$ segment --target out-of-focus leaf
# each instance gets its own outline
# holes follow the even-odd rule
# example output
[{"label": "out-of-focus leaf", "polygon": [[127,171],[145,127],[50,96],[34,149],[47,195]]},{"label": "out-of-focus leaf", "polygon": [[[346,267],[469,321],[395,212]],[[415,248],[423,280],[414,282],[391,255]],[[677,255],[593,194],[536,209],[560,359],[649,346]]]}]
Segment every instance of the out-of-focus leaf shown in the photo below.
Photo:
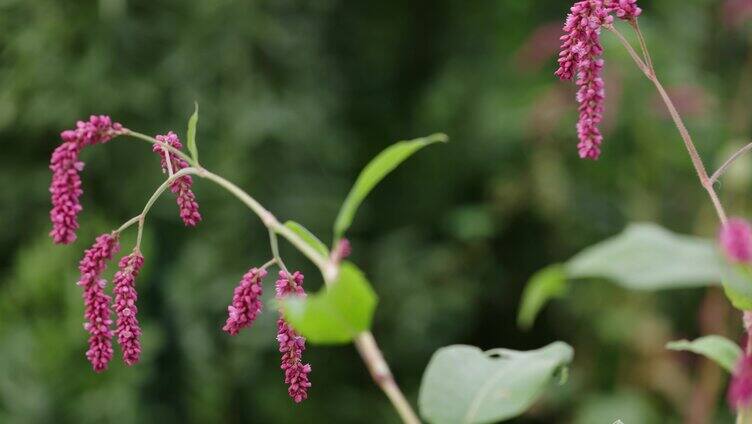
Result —
[{"label": "out-of-focus leaf", "polygon": [[406,159],[416,152],[424,147],[437,142],[448,142],[448,137],[441,133],[408,141],[400,141],[385,149],[367,164],[360,174],[341,207],[334,225],[334,231],[335,239],[340,238],[349,227],[359,206],[372,189],[387,175]]},{"label": "out-of-focus leaf", "polygon": [[199,106],[197,102],[195,102],[195,108],[194,112],[189,119],[188,123],[187,136],[187,147],[195,163],[198,163],[198,152],[196,140],[196,130],[198,119]]},{"label": "out-of-focus leaf", "polygon": [[726,264],[723,270],[723,285],[724,291],[727,297],[736,308],[743,311],[752,310],[752,271],[749,265],[745,264]]},{"label": "out-of-focus leaf", "polygon": [[549,299],[562,296],[566,293],[567,287],[567,276],[564,267],[560,264],[555,264],[547,267],[533,275],[529,282],[528,282],[522,295],[521,305],[518,315],[518,325],[525,329],[530,328],[533,324],[537,315]]},{"label": "out-of-focus leaf", "polygon": [[660,413],[649,396],[637,391],[618,391],[614,393],[593,395],[586,397],[579,402],[578,409],[571,424],[626,424],[633,423],[648,424],[663,423]]},{"label": "out-of-focus leaf", "polygon": [[324,288],[317,293],[306,297],[289,297],[280,301],[285,319],[291,324],[294,329],[313,343],[326,344],[338,344],[350,342],[360,333],[370,328],[372,318],[377,302],[377,297],[360,269],[352,263],[343,262],[337,279],[330,287]]},{"label": "out-of-focus leaf", "polygon": [[529,408],[552,380],[558,370],[570,363],[573,357],[573,349],[564,342],[556,342],[537,350],[529,351],[516,351],[501,349],[484,352],[473,346],[457,345],[440,348],[432,357],[424,374],[420,390],[419,405],[421,415],[428,421],[435,424],[456,424],[491,423],[516,417]]},{"label": "out-of-focus leaf", "polygon": [[300,224],[294,221],[290,220],[284,223],[285,226],[294,232],[310,246],[323,256],[326,257],[329,253],[327,246],[311,232],[306,228]]},{"label": "out-of-focus leaf", "polygon": [[742,354],[741,348],[735,343],[722,336],[714,335],[707,335],[691,341],[685,340],[673,341],[666,344],[667,349],[678,351],[690,351],[704,356],[712,360],[731,373]]},{"label": "out-of-focus leaf", "polygon": [[721,277],[720,260],[712,240],[690,236],[678,235],[650,222],[631,224],[623,233],[585,249],[566,263],[567,275],[573,278],[583,278],[598,277],[607,278],[629,289],[651,290],[705,286],[719,284]]}]

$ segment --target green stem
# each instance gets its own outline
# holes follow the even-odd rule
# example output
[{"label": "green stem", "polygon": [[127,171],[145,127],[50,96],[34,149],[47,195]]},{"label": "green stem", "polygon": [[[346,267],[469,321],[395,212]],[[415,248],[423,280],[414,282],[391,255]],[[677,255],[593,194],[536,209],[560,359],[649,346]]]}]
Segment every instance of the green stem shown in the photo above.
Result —
[{"label": "green stem", "polygon": [[142,215],[138,215],[134,217],[127,221],[116,230],[114,232],[118,234],[128,228],[132,225],[139,221]]}]

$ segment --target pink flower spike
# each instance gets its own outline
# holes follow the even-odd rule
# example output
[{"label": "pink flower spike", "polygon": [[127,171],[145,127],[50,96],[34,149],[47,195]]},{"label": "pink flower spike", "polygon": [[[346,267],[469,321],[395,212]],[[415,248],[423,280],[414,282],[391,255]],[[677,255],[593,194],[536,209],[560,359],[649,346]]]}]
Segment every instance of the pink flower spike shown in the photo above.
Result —
[{"label": "pink flower spike", "polygon": [[[310,364],[302,364],[302,354],[305,349],[305,339],[294,331],[281,315],[277,322],[278,328],[277,340],[279,344],[279,350],[282,354],[280,368],[284,370],[285,382],[288,386],[288,394],[297,404],[307,399],[308,389],[311,385],[308,376],[312,369]],[[276,293],[278,300],[289,295],[305,296],[305,292],[302,286],[304,276],[299,272],[295,272],[292,276],[284,271],[280,271],[278,280],[276,284]]]},{"label": "pink flower spike", "polygon": [[[195,226],[200,222],[202,218],[199,212],[199,207],[192,189],[192,177],[189,175],[184,175],[172,182],[170,186],[171,191],[175,194],[179,210],[180,216],[186,226]],[[182,149],[182,145],[178,137],[174,132],[170,131],[167,135],[156,135],[156,139],[178,150]],[[174,173],[189,166],[187,162],[182,158],[170,153],[170,164]],[[163,172],[168,172],[167,161],[163,147],[159,144],[155,144],[152,150],[161,157],[161,164]]]},{"label": "pink flower spike", "polygon": [[223,330],[232,336],[237,335],[242,328],[251,326],[262,309],[262,304],[261,297],[263,293],[262,281],[268,272],[264,269],[251,268],[242,278],[240,282],[234,291],[232,302],[228,307],[228,316]]},{"label": "pink flower spike", "polygon": [[731,218],[721,230],[719,234],[719,242],[727,258],[732,262],[741,263],[750,262],[752,259],[752,228],[748,222],[741,218]]},{"label": "pink flower spike", "polygon": [[140,337],[141,331],[137,317],[138,310],[136,303],[138,296],[135,286],[135,280],[144,264],[144,257],[139,253],[135,251],[129,255],[122,257],[119,263],[119,271],[114,275],[115,309],[117,315],[116,332],[118,342],[121,347],[123,360],[129,366],[138,362],[140,357],[141,349]]},{"label": "pink flower spike", "polygon": [[86,355],[96,372],[104,371],[112,357],[112,340],[110,302],[111,298],[103,292],[107,281],[99,277],[104,270],[108,261],[119,249],[118,239],[110,233],[98,236],[93,246],[85,251],[84,257],[79,263],[80,277],[78,284],[84,289],[83,297],[85,304],[85,311],[84,315],[86,320],[84,327],[90,334],[88,341],[89,346]]},{"label": "pink flower spike", "polygon": [[729,387],[727,397],[731,407],[738,410],[749,407],[752,403],[752,356],[746,354],[736,366]]},{"label": "pink flower spike", "polygon": [[50,162],[50,169],[53,173],[50,188],[52,208],[50,212],[50,218],[53,225],[50,235],[56,244],[69,244],[76,240],[76,232],[79,226],[77,216],[82,209],[79,199],[83,192],[79,173],[83,168],[83,163],[77,160],[80,148],[75,141],[68,141],[58,146],[53,153]]},{"label": "pink flower spike", "polygon": [[560,65],[555,74],[562,80],[571,80],[576,76],[576,84],[580,87],[576,97],[579,104],[579,119],[577,125],[577,132],[580,141],[578,145],[579,157],[586,159],[596,159],[600,156],[602,139],[599,127],[603,115],[605,95],[604,83],[601,76],[604,64],[601,58],[603,50],[600,40],[601,26],[613,23],[613,17],[609,15],[610,10],[604,6],[603,0],[583,0],[574,4],[563,28],[565,35],[561,36],[562,43],[558,61]]},{"label": "pink flower spike", "polygon": [[63,131],[61,135],[62,143],[54,151],[50,160],[50,169],[53,173],[50,188],[52,208],[50,212],[50,217],[53,227],[50,235],[55,243],[62,244],[68,244],[75,241],[78,227],[77,216],[82,209],[79,199],[83,192],[79,172],[83,170],[84,164],[77,159],[82,148],[89,145],[104,143],[124,132],[124,128],[117,122],[113,123],[110,117],[102,115],[98,116],[92,115],[88,121],[78,121],[75,129]]}]

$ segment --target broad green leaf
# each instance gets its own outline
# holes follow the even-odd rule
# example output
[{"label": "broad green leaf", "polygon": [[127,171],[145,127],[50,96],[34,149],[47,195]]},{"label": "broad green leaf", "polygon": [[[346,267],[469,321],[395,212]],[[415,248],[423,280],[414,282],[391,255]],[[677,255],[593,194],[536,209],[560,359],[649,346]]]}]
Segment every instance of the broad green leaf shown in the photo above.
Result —
[{"label": "broad green leaf", "polygon": [[327,257],[329,253],[327,246],[311,232],[299,223],[290,220],[284,223],[284,225],[298,235],[302,239],[310,246],[323,256]]},{"label": "broad green leaf", "polygon": [[373,188],[387,175],[406,159],[416,152],[424,147],[437,142],[448,142],[448,137],[444,134],[434,134],[426,137],[408,141],[401,141],[385,149],[367,164],[360,174],[341,207],[334,225],[334,231],[335,239],[339,239],[350,226],[358,207]]},{"label": "broad green leaf", "polygon": [[326,344],[338,344],[350,342],[360,333],[370,328],[377,301],[376,295],[360,269],[352,263],[342,262],[338,278],[331,286],[305,298],[297,297],[289,297],[280,301],[285,319],[291,324],[294,329],[313,343]]},{"label": "broad green leaf", "polygon": [[435,424],[462,424],[491,423],[516,417],[526,411],[536,400],[553,380],[557,372],[572,361],[573,349],[564,342],[556,342],[540,349],[526,352],[501,349],[485,352],[473,346],[459,345],[444,347],[435,352],[428,365],[422,380],[419,397],[420,414],[429,422]]},{"label": "broad green leaf", "polygon": [[704,356],[712,360],[721,366],[729,372],[732,373],[742,354],[741,348],[735,343],[722,336],[714,335],[707,335],[691,341],[685,340],[674,341],[667,343],[666,347],[671,350],[680,351],[690,351]]},{"label": "broad green leaf", "polygon": [[600,277],[609,279],[629,289],[651,290],[705,286],[719,284],[721,277],[721,270],[719,258],[712,240],[696,237],[675,234],[657,225],[648,223],[631,224],[623,233],[585,249],[566,263],[567,275],[572,278],[583,278]]},{"label": "broad green leaf", "polygon": [[559,264],[555,264],[547,267],[533,275],[527,284],[522,295],[521,306],[518,315],[518,325],[525,329],[530,328],[533,324],[537,315],[542,308],[551,298],[563,296],[567,290],[567,276],[563,265]]},{"label": "broad green leaf", "polygon": [[195,108],[194,112],[189,119],[188,123],[187,136],[187,146],[188,150],[192,157],[195,163],[198,163],[198,153],[196,141],[196,130],[198,119],[199,107],[197,102],[195,102]]},{"label": "broad green leaf", "polygon": [[752,272],[749,265],[745,264],[725,264],[723,271],[723,287],[726,295],[732,303],[735,308],[745,311],[752,310]]}]

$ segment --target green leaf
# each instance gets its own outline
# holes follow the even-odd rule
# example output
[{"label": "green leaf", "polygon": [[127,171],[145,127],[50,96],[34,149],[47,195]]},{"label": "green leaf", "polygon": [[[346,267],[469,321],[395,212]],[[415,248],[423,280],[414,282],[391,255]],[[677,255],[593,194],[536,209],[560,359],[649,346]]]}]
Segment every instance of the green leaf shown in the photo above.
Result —
[{"label": "green leaf", "polygon": [[708,239],[675,234],[657,225],[648,223],[631,224],[623,233],[585,249],[566,263],[566,271],[570,278],[585,278],[600,277],[609,279],[629,289],[650,290],[706,286],[719,284],[721,277],[721,268],[714,241]]},{"label": "green leaf", "polygon": [[299,297],[289,297],[280,301],[285,319],[291,324],[294,329],[313,343],[326,344],[340,344],[350,342],[360,333],[370,328],[373,315],[377,302],[377,298],[372,288],[359,268],[350,262],[342,262],[338,278],[328,289],[324,288],[318,292],[305,298]]},{"label": "green leaf", "polygon": [[526,352],[501,349],[485,352],[473,346],[457,345],[440,348],[432,357],[423,376],[419,397],[419,406],[422,416],[429,422],[436,424],[459,424],[490,423],[512,418],[521,414],[530,407],[552,381],[557,372],[572,361],[573,349],[564,342],[556,342],[540,349]]},{"label": "green leaf", "polygon": [[188,150],[192,157],[195,163],[198,163],[198,153],[196,141],[196,130],[198,119],[199,107],[197,102],[195,102],[195,108],[194,112],[189,119],[188,123],[187,136],[187,146]]},{"label": "green leaf", "polygon": [[725,369],[730,373],[732,373],[742,354],[741,348],[735,343],[722,336],[714,335],[707,335],[691,341],[685,340],[673,341],[666,344],[667,349],[678,351],[690,351],[704,356],[712,360]]},{"label": "green leaf", "polygon": [[518,325],[524,329],[529,329],[533,324],[536,317],[542,308],[551,298],[564,296],[567,290],[567,276],[563,265],[559,264],[555,264],[547,267],[533,275],[523,291],[521,305],[518,315]]},{"label": "green leaf", "polygon": [[723,287],[725,293],[735,308],[743,311],[752,310],[752,272],[749,265],[745,264],[730,264],[726,263],[723,269]]},{"label": "green leaf", "polygon": [[325,244],[306,228],[300,224],[294,221],[290,220],[284,223],[284,225],[299,236],[304,241],[310,246],[323,256],[327,257],[329,253],[329,250]]},{"label": "green leaf", "polygon": [[434,134],[430,136],[409,141],[401,141],[387,148],[380,153],[363,169],[342,205],[335,222],[334,227],[335,239],[339,239],[350,226],[358,207],[369,193],[383,178],[414,153],[426,146],[438,142],[448,142],[448,137],[444,134]]}]

